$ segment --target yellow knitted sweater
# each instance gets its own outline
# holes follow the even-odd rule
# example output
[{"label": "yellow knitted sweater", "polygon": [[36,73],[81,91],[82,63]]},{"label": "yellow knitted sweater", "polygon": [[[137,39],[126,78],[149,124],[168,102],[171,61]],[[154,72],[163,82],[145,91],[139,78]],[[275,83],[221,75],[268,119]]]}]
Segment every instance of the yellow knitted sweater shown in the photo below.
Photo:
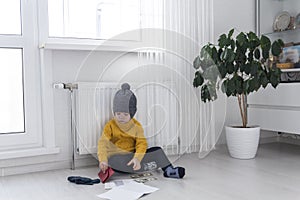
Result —
[{"label": "yellow knitted sweater", "polygon": [[105,126],[102,134],[98,142],[98,158],[100,162],[107,162],[110,156],[116,154],[128,153],[130,152],[134,153],[134,157],[138,158],[141,161],[147,149],[147,141],[144,135],[144,131],[141,125],[137,120],[133,118],[128,122],[124,124],[119,123],[114,119],[110,120]]}]

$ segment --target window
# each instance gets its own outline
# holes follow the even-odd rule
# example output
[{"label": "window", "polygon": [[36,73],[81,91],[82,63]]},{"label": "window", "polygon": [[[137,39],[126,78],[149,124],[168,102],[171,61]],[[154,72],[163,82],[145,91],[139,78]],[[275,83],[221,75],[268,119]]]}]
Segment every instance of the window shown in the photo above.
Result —
[{"label": "window", "polygon": [[9,150],[17,150],[27,148],[36,148],[42,146],[42,134],[41,99],[40,87],[41,83],[38,61],[38,40],[36,2],[35,0],[28,1],[23,0],[0,1],[0,91],[1,95],[0,102],[0,148],[1,158],[5,158],[5,152]]},{"label": "window", "polygon": [[22,59],[22,49],[0,48],[0,89],[1,93],[0,104],[0,133],[18,133],[25,132],[24,121],[23,92]]},{"label": "window", "polygon": [[[0,134],[6,133],[23,132],[25,131],[24,125],[23,98],[23,82],[22,67],[23,69],[22,49],[10,48],[0,48],[0,89],[1,93],[0,104]],[[13,0],[8,2],[2,1],[0,3],[0,34],[5,35],[21,35],[21,31],[20,0]],[[11,20],[7,20],[8,17]]]},{"label": "window", "polygon": [[109,39],[122,33],[140,28],[140,0],[87,0],[52,0],[48,1],[49,31],[49,37],[61,37],[82,38],[105,39]]},{"label": "window", "polygon": [[21,24],[20,5],[20,0],[12,0],[8,1],[0,1],[0,34],[12,34],[21,35]]}]

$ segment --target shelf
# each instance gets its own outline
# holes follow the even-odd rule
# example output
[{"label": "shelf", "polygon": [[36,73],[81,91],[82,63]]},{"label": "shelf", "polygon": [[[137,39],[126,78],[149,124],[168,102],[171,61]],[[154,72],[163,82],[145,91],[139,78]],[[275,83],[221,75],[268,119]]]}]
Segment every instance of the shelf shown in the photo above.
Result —
[{"label": "shelf", "polygon": [[300,68],[292,68],[290,69],[282,69],[280,70],[284,73],[295,72],[300,72]]},{"label": "shelf", "polygon": [[300,32],[300,28],[296,28],[298,29],[287,30],[274,32],[264,33],[262,33],[263,35],[268,36],[280,36],[290,34],[295,34]]}]

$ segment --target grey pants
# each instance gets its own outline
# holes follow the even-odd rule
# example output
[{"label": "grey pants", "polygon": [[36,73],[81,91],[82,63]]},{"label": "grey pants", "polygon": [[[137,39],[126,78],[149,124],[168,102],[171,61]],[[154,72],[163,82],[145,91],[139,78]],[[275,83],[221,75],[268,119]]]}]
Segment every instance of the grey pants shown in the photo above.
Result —
[{"label": "grey pants", "polygon": [[109,158],[108,161],[109,166],[113,168],[116,171],[120,172],[133,173],[147,171],[154,170],[159,168],[163,169],[171,164],[169,160],[162,149],[159,147],[152,147],[148,149],[147,149],[146,153],[144,157],[141,162],[141,169],[136,171],[132,169],[133,165],[127,166],[127,163],[133,158],[134,154],[135,153],[122,154],[114,155]]}]

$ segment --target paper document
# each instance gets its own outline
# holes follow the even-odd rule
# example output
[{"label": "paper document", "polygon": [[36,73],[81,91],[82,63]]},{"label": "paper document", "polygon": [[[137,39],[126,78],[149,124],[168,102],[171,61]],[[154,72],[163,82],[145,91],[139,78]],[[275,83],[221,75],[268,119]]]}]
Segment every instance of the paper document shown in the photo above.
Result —
[{"label": "paper document", "polygon": [[134,200],[138,199],[145,194],[148,194],[154,192],[158,190],[158,188],[153,187],[146,185],[142,183],[138,183],[133,181],[134,182],[127,182],[123,185],[114,187],[110,190],[109,191],[102,194],[98,195],[98,197],[111,200]]},{"label": "paper document", "polygon": [[135,200],[141,197],[144,194],[141,192],[136,192],[128,190],[125,190],[119,187],[115,187],[110,190],[109,191],[102,194],[98,195],[98,197],[106,199],[115,200]]},{"label": "paper document", "polygon": [[123,179],[121,180],[116,180],[108,182],[107,181],[104,185],[104,187],[106,190],[111,189],[115,187],[124,185],[134,181],[135,180],[129,179]]}]

